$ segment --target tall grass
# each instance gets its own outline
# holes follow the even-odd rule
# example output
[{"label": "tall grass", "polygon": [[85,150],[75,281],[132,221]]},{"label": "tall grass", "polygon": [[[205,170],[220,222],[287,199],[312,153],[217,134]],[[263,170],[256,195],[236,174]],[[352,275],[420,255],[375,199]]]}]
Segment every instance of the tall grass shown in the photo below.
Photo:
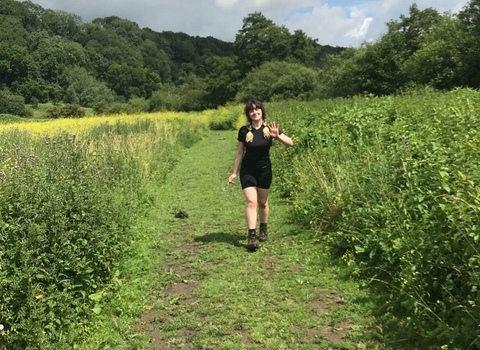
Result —
[{"label": "tall grass", "polygon": [[429,344],[434,348],[449,346],[461,349],[480,348],[480,298],[479,294],[480,256],[477,246],[480,238],[480,192],[478,185],[480,178],[479,148],[480,136],[477,126],[480,122],[479,104],[480,93],[472,90],[457,90],[449,93],[427,92],[402,96],[377,98],[368,96],[351,99],[303,104],[293,103],[273,104],[269,107],[271,118],[277,119],[294,139],[296,146],[290,149],[287,156],[274,152],[279,188],[291,203],[293,220],[316,231],[333,252],[350,264],[357,266],[357,276],[368,281],[375,294],[383,297],[383,306],[380,310],[403,334],[412,347]]},{"label": "tall grass", "polygon": [[80,120],[67,119],[50,122],[19,124],[15,127],[6,126],[0,134],[0,325],[0,349],[55,349],[70,334],[81,333],[91,316],[101,311],[102,300],[110,297],[115,290],[119,263],[131,252],[139,238],[131,229],[137,217],[151,200],[147,190],[148,183],[162,181],[180,157],[181,150],[194,144],[208,128],[208,118],[188,115],[157,115],[152,116],[87,118]]}]

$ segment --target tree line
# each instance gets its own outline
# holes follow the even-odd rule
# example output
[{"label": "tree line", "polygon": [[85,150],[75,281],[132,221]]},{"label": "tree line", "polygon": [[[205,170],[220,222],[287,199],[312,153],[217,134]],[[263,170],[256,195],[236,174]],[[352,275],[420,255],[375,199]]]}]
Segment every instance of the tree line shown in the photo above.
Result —
[{"label": "tree line", "polygon": [[[165,32],[156,32],[149,28],[141,28],[134,22],[114,16],[96,19],[85,24],[79,16],[68,12],[45,9],[29,1],[3,0],[0,6],[0,99],[8,93],[23,97],[26,103],[65,102],[94,108],[101,112],[109,108],[124,108],[127,101],[130,108],[153,110],[165,109],[188,110],[199,110],[224,104],[235,97],[240,81],[250,69],[271,57],[269,52],[265,52],[262,59],[250,62],[252,54],[251,48],[239,42],[230,43],[211,37],[194,37],[183,33]],[[288,57],[300,64],[319,65],[323,57],[330,53],[335,53],[342,49],[319,45],[299,30],[292,34],[284,27],[279,27],[259,13],[249,16],[252,26],[251,31],[265,30],[268,34],[266,45],[272,45],[282,50],[288,45]],[[278,60],[287,58],[283,52],[278,52]],[[247,60],[239,64],[239,58]],[[230,85],[226,90],[223,85]]]},{"label": "tree line", "polygon": [[29,1],[3,0],[0,7],[0,113],[8,111],[9,100],[35,105],[48,102],[73,104],[92,108],[98,113],[105,113],[174,110],[185,111],[212,108],[231,102],[242,102],[253,97],[266,101],[289,99],[308,100],[351,96],[367,92],[377,95],[392,94],[412,87],[425,85],[446,90],[461,86],[476,87],[480,84],[478,41],[480,30],[480,0],[471,0],[458,14],[440,13],[432,8],[421,10],[415,4],[410,7],[409,13],[387,23],[387,32],[374,43],[365,43],[357,48],[323,46],[300,30],[290,31],[284,26],[279,26],[258,11],[245,16],[232,44],[212,37],[201,37],[167,31],[156,32],[149,28],[141,28],[134,22],[114,16],[99,18],[85,24],[77,14],[46,9]]}]

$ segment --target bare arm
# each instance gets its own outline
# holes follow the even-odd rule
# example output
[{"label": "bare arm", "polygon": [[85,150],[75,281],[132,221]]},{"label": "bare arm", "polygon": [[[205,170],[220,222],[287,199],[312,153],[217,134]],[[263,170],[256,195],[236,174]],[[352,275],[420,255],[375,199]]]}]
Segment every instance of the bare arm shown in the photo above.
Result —
[{"label": "bare arm", "polygon": [[283,133],[281,135],[280,132],[280,128],[279,124],[278,124],[271,122],[273,123],[268,124],[269,129],[272,137],[278,140],[286,146],[291,147],[289,146],[293,146],[293,140],[289,137]]},{"label": "bare arm", "polygon": [[229,184],[230,183],[233,183],[233,181],[237,175],[238,169],[240,165],[244,152],[244,143],[239,141],[237,146],[237,150],[235,156],[233,169],[232,173],[228,179]]}]

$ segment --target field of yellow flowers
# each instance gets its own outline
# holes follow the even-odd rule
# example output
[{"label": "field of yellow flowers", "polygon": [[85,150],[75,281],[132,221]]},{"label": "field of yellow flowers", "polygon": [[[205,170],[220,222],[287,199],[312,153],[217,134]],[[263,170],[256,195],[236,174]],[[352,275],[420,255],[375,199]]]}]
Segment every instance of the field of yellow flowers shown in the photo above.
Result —
[{"label": "field of yellow flowers", "polygon": [[203,133],[212,128],[231,128],[238,118],[238,112],[234,108],[196,113],[164,113],[91,117],[78,119],[61,119],[0,125],[0,349],[53,348],[63,335],[87,323],[92,311],[99,310],[98,299],[116,275],[118,265],[128,253],[137,238],[131,228],[137,216],[150,201],[146,187],[151,180],[161,183],[176,162],[183,148],[189,147],[202,137]]}]

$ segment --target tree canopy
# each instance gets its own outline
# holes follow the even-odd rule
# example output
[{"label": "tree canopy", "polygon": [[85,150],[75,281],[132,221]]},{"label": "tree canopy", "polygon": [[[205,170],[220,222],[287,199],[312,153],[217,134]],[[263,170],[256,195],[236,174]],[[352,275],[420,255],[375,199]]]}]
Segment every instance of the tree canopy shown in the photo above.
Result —
[{"label": "tree canopy", "polygon": [[43,8],[29,1],[3,0],[0,4],[0,89],[22,97],[26,103],[37,102],[74,102],[86,107],[100,104],[125,103],[133,99],[143,99],[149,111],[160,107],[185,110],[213,108],[229,102],[255,98],[267,101],[274,99],[313,99],[350,96],[367,92],[377,95],[393,94],[410,86],[426,86],[446,90],[461,86],[477,88],[480,83],[480,49],[477,44],[480,34],[480,0],[471,0],[458,14],[440,13],[433,8],[419,9],[416,4],[411,5],[408,13],[386,23],[386,33],[376,41],[365,43],[357,48],[346,48],[322,45],[301,30],[291,31],[283,25],[278,25],[259,11],[245,17],[233,44],[211,37],[201,37],[168,31],[157,32],[149,28],[141,28],[137,23],[114,16],[97,18],[86,24],[75,14]]}]

